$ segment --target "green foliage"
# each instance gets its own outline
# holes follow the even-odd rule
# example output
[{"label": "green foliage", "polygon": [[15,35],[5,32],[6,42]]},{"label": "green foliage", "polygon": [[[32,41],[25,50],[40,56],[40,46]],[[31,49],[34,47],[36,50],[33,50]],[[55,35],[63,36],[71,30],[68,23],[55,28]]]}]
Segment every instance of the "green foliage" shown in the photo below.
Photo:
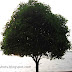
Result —
[{"label": "green foliage", "polygon": [[2,49],[5,54],[10,55],[12,54],[21,56],[22,58],[24,55],[28,56],[26,55],[33,57],[45,55],[47,56],[48,55],[52,58],[61,58],[64,54],[66,50],[70,48],[70,44],[67,38],[67,35],[69,31],[68,32],[68,27],[66,25],[67,20],[63,17],[61,15],[53,14],[51,11],[51,9],[49,5],[46,5],[33,0],[32,1],[30,0],[28,3],[24,4],[19,4],[19,8],[17,8],[17,10],[13,12],[13,16],[12,14],[11,19],[9,23],[8,21],[5,27],[5,30],[3,34],[3,40],[1,49]]}]

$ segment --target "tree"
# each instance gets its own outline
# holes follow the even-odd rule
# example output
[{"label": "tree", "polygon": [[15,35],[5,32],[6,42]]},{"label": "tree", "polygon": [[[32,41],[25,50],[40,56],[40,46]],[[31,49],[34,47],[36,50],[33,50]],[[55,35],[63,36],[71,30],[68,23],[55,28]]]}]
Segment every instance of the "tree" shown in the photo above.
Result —
[{"label": "tree", "polygon": [[5,30],[3,34],[3,40],[1,45],[2,45],[1,49],[3,50],[4,54],[9,55],[13,54],[16,55],[23,57],[24,55],[32,57],[36,64],[36,72],[38,72],[38,68],[40,59],[41,59],[42,55],[44,55],[48,57],[50,57],[50,59],[53,59],[58,58],[58,59],[62,58],[62,57],[65,53],[67,49],[70,49],[70,43],[67,38],[69,31],[68,32],[68,27],[66,25],[67,20],[62,16],[61,15],[53,14],[51,11],[51,9],[49,5],[46,5],[38,2],[34,0],[30,0],[28,3],[24,3],[23,5],[23,3],[19,4],[19,6],[16,11],[14,11],[10,21],[6,23]]}]

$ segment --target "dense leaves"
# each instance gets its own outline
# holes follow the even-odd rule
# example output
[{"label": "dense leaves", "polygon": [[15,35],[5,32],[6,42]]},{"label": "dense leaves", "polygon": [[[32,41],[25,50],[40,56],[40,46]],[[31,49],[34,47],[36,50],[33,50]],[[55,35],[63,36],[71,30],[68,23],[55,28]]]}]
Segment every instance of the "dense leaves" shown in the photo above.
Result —
[{"label": "dense leaves", "polygon": [[67,38],[68,28],[66,25],[67,20],[63,17],[61,15],[53,14],[51,11],[51,9],[49,5],[44,5],[46,4],[39,3],[36,1],[31,1],[33,2],[29,2],[25,4],[19,4],[19,6],[16,11],[14,11],[10,21],[9,23],[8,21],[5,27],[5,30],[3,34],[3,40],[1,49],[2,49],[5,54],[10,55],[12,54],[21,56],[22,58],[24,55],[28,56],[26,55],[33,57],[33,58],[37,56],[48,55],[52,58],[61,58],[64,54],[66,50],[70,48],[70,44]]},{"label": "dense leaves", "polygon": [[51,11],[51,9],[49,5],[41,4],[43,3],[38,3],[37,1],[33,0],[29,0],[29,2],[24,4],[19,4],[19,6],[16,11],[14,11],[10,21],[6,23],[5,30],[3,34],[3,38],[2,45],[1,49],[3,50],[4,54],[11,55],[11,54],[18,55],[22,57],[25,55],[28,56],[32,57],[36,64],[36,72],[38,72],[38,70],[39,60],[40,60],[42,55],[48,56],[50,59],[57,58],[61,58],[64,54],[66,51],[66,50],[70,48],[70,43],[67,38],[69,31],[68,32],[68,27],[66,25],[67,20],[63,17],[61,15],[53,14]]}]

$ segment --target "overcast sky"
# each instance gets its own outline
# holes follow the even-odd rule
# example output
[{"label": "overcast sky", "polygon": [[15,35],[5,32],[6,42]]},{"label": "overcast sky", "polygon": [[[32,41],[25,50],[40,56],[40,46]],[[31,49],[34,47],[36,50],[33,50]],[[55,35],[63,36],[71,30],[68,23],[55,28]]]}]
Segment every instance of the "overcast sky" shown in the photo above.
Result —
[{"label": "overcast sky", "polygon": [[[50,5],[51,9],[52,12],[56,14],[59,14],[63,16],[68,20],[67,24],[70,30],[70,35],[69,40],[72,41],[72,0],[37,0],[40,2]],[[0,42],[2,39],[2,35],[1,34],[3,31],[4,25],[5,25],[7,21],[9,21],[11,16],[13,12],[17,7],[19,3],[23,2],[27,2],[29,0],[0,0]]]},{"label": "overcast sky", "polygon": [[[51,9],[52,12],[56,14],[59,14],[63,16],[68,20],[67,24],[70,30],[70,35],[69,39],[72,43],[72,0],[37,0],[39,1],[46,4],[50,5]],[[2,37],[1,33],[3,32],[4,25],[5,25],[7,21],[9,21],[11,16],[13,12],[17,7],[20,2],[26,2],[29,0],[0,0],[0,43],[2,41]],[[11,64],[9,65],[13,64],[17,65],[17,63],[20,64],[18,63],[22,64],[24,64],[25,62],[29,60],[26,59],[26,61],[25,61],[22,59],[20,57],[16,57],[12,56],[10,57],[3,55],[2,54],[2,50],[0,53],[0,65],[7,65]],[[24,61],[24,62],[24,63],[22,62]]]}]

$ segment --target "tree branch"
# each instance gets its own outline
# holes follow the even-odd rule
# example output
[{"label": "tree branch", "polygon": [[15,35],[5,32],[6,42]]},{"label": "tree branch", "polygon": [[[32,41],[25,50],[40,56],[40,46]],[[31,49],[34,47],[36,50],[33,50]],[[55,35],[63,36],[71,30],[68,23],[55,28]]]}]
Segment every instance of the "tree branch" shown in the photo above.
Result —
[{"label": "tree branch", "polygon": [[42,54],[39,56],[35,56],[31,55],[31,56],[35,62],[39,62],[40,58],[41,60]]},{"label": "tree branch", "polygon": [[31,56],[36,63],[36,60],[34,56],[32,54]]},{"label": "tree branch", "polygon": [[42,55],[43,54],[41,54],[38,60],[39,63],[40,58],[41,60]]}]

